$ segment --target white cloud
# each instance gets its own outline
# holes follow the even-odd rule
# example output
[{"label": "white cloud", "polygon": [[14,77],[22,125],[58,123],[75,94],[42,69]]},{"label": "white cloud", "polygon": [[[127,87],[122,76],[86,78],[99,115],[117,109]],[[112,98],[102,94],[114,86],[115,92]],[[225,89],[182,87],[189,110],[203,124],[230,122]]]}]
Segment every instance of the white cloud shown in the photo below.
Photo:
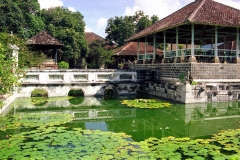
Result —
[{"label": "white cloud", "polygon": [[87,26],[85,26],[85,32],[92,32],[91,28],[90,28]]},{"label": "white cloud", "polygon": [[240,0],[214,0],[216,1],[223,4],[230,6],[235,8],[240,9]]},{"label": "white cloud", "polygon": [[[136,11],[140,10],[144,11],[145,15],[150,15],[148,16],[156,15],[161,19],[167,16],[183,7],[188,4],[195,1],[196,0],[152,0],[148,1],[144,0],[135,0],[135,5],[132,7],[127,6],[125,9],[125,15],[133,15]],[[236,8],[240,9],[240,0],[214,0],[216,1],[223,4]]]},{"label": "white cloud", "polygon": [[102,29],[100,28],[106,27],[108,19],[104,18],[99,18],[97,22],[97,29]]},{"label": "white cloud", "polygon": [[136,5],[132,8],[128,7],[129,6],[126,7],[124,15],[129,15],[127,16],[134,15],[136,11],[141,10],[140,6]]},{"label": "white cloud", "polygon": [[44,8],[48,9],[46,8],[48,8],[60,6],[63,6],[63,2],[60,0],[38,0],[38,1],[40,5],[41,9]]},{"label": "white cloud", "polygon": [[97,22],[96,29],[96,33],[98,33],[101,37],[105,37],[106,36],[105,31],[105,27],[106,29],[108,19],[106,18],[99,18]]},{"label": "white cloud", "polygon": [[73,12],[76,12],[76,9],[73,7],[68,7],[69,10]]},{"label": "white cloud", "polygon": [[[175,11],[179,9],[183,6],[183,1],[177,0],[153,0],[149,1],[143,0],[135,0],[135,4],[132,8],[128,7],[126,7],[125,11],[125,15],[133,15],[136,11],[140,10],[144,11],[145,15],[150,15],[148,16],[157,15],[161,19],[165,17]],[[183,0],[186,1],[190,1],[188,0]]]}]

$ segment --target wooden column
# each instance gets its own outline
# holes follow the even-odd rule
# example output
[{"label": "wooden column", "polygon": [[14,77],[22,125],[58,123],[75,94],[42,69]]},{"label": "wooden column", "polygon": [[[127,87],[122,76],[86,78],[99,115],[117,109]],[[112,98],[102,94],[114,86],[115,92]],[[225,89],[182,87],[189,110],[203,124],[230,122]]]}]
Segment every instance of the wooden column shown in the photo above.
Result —
[{"label": "wooden column", "polygon": [[198,62],[196,61],[195,52],[194,36],[195,37],[194,33],[195,35],[194,30],[194,24],[192,24],[191,27],[191,56],[190,56],[188,61],[191,63],[194,62]]},{"label": "wooden column", "polygon": [[164,44],[163,50],[164,56],[162,60],[162,63],[165,63],[166,55],[166,31],[164,29],[163,34],[163,38],[164,42],[163,46]]},{"label": "wooden column", "polygon": [[218,55],[218,49],[217,45],[218,41],[217,43],[218,37],[218,28],[219,27],[215,26],[215,45],[214,56],[217,57]]},{"label": "wooden column", "polygon": [[218,45],[217,47],[218,41],[218,26],[215,26],[215,43],[214,56],[214,63],[220,63],[220,61],[218,55]]},{"label": "wooden column", "polygon": [[191,29],[191,56],[194,56],[194,24],[192,24]]},{"label": "wooden column", "polygon": [[179,29],[180,28],[176,27],[176,55],[174,59],[174,63],[178,63],[178,45],[179,33]]},{"label": "wooden column", "polygon": [[178,50],[179,36],[179,29],[180,28],[176,27],[176,57],[178,57]]},{"label": "wooden column", "polygon": [[137,52],[137,61],[139,59],[139,55],[140,47],[139,39],[138,38],[137,49],[138,47]]},{"label": "wooden column", "polygon": [[166,55],[166,31],[164,31],[164,59]]},{"label": "wooden column", "polygon": [[144,47],[145,51],[144,62],[145,65],[146,59],[147,47],[147,36],[145,38],[145,42]]},{"label": "wooden column", "polygon": [[236,57],[238,60],[239,50],[240,46],[239,41],[239,28],[237,28],[236,31]]},{"label": "wooden column", "polygon": [[153,39],[153,48],[154,46],[153,50],[154,48],[153,52],[154,56],[153,60],[155,60],[156,56],[156,34],[154,32]]}]

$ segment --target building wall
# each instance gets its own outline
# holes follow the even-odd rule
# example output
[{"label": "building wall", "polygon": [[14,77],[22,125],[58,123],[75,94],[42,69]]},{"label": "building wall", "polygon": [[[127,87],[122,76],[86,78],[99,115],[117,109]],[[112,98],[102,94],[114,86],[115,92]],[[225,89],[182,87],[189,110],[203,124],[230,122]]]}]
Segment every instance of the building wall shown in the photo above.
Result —
[{"label": "building wall", "polygon": [[[215,102],[238,101],[240,98],[240,64],[206,63],[160,63],[162,64],[135,65],[135,69],[147,70],[151,70],[152,72],[156,72],[155,81],[150,82],[145,87],[145,92],[149,93],[149,94],[165,98],[184,103],[198,103]],[[190,84],[192,80],[195,84]],[[181,80],[180,75],[183,75]]]}]

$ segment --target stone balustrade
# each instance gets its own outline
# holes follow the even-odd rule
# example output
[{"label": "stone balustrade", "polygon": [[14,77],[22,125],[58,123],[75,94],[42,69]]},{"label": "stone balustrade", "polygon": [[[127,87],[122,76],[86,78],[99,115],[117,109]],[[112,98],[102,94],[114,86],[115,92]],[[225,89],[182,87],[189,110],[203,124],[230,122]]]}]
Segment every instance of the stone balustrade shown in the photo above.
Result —
[{"label": "stone balustrade", "polygon": [[87,83],[91,83],[118,82],[129,81],[133,82],[137,81],[137,75],[136,71],[120,70],[90,70],[79,70],[73,69],[75,70],[29,70],[27,74],[25,79],[23,79],[23,84],[70,84]]}]

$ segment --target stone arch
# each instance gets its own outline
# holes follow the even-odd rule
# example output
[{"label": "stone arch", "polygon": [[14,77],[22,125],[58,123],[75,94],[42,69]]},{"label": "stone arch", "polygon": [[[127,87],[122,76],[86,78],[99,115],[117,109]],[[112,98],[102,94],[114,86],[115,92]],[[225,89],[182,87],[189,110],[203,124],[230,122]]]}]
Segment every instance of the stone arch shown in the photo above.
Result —
[{"label": "stone arch", "polygon": [[116,88],[112,85],[107,85],[103,87],[104,91],[104,99],[112,99],[116,94]]},{"label": "stone arch", "polygon": [[[68,92],[68,96],[84,96],[85,94],[84,88],[83,90],[81,87],[72,87],[74,88],[70,88],[70,90]],[[83,94],[80,93],[81,91],[82,93]]]},{"label": "stone arch", "polygon": [[[45,88],[40,87],[37,87],[33,88],[30,92],[30,97],[39,97],[37,96],[42,97],[42,96],[45,97],[49,97],[49,91]],[[45,90],[45,93],[40,93],[38,94],[37,92],[36,95],[32,95],[34,91],[37,91],[35,90],[39,90],[39,92],[42,90],[44,92]]]}]

